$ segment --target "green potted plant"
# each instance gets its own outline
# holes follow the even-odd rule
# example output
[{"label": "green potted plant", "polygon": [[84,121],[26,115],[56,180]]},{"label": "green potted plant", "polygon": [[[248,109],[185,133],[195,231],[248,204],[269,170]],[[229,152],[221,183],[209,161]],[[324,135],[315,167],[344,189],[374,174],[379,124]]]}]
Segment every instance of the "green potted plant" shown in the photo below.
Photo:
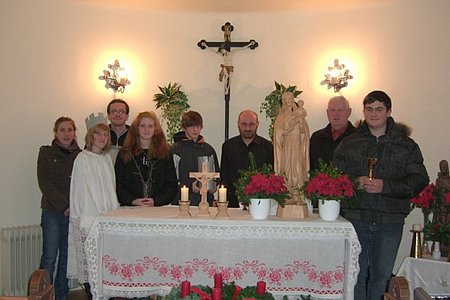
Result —
[{"label": "green potted plant", "polygon": [[153,101],[157,102],[156,103],[156,109],[160,108],[162,111],[162,115],[161,117],[162,121],[166,123],[167,127],[167,131],[168,141],[172,140],[174,134],[181,130],[181,115],[189,109],[188,98],[186,94],[181,90],[181,84],[177,83],[170,83],[165,87],[158,86],[160,93],[154,94]]},{"label": "green potted plant", "polygon": [[270,138],[273,139],[273,130],[275,120],[281,106],[281,101],[282,103],[281,97],[284,92],[292,92],[295,98],[303,92],[296,89],[298,87],[289,85],[288,87],[275,81],[275,89],[267,96],[265,98],[260,108],[260,112],[265,113],[266,119],[270,119],[269,134]]}]

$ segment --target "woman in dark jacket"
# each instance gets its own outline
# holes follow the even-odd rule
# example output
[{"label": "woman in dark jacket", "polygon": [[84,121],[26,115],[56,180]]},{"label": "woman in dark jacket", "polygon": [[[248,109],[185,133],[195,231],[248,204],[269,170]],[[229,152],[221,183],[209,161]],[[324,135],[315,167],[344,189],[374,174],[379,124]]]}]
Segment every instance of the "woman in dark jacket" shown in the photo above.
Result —
[{"label": "woman in dark jacket", "polygon": [[122,148],[119,153],[115,163],[116,185],[118,199],[121,205],[126,206],[160,206],[169,204],[172,200],[177,192],[178,187],[176,173],[172,156],[164,133],[157,117],[154,112],[141,112],[133,121],[128,131],[127,137]]},{"label": "woman in dark jacket", "polygon": [[41,204],[42,211],[41,220],[41,224],[43,236],[43,250],[40,264],[40,268],[46,269],[49,272],[51,283],[53,282],[56,258],[59,257],[56,275],[54,282],[56,300],[65,298],[69,295],[68,281],[66,276],[67,264],[68,235],[69,217],[69,199],[71,175],[74,161],[77,155],[81,150],[78,146],[76,139],[76,129],[74,121],[70,118],[66,117],[61,117],[56,120],[53,131],[55,137],[51,145],[41,147],[39,153],[37,165],[37,174],[39,187],[42,193]]}]

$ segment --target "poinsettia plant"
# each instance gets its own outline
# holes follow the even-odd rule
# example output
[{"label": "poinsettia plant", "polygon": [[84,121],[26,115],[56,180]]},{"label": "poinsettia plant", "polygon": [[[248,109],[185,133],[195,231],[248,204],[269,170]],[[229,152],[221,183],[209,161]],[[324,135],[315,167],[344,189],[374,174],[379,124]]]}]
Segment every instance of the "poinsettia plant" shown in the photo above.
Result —
[{"label": "poinsettia plant", "polygon": [[270,165],[264,164],[261,169],[257,169],[253,153],[249,152],[249,157],[250,165],[249,170],[240,171],[240,177],[234,185],[236,189],[236,195],[241,203],[245,204],[249,204],[251,198],[268,199],[274,199],[280,206],[284,207],[285,202],[290,196],[290,194],[286,184],[285,178],[276,174],[275,173]]},{"label": "poinsettia plant", "polygon": [[[439,188],[433,183],[426,186],[421,192],[411,199],[412,207],[417,207],[421,208],[424,215],[424,226],[423,231],[426,240],[439,241],[445,245],[450,245],[450,225],[448,222],[447,217],[450,213],[450,192],[445,192],[443,188]],[[431,222],[428,215],[433,214],[433,219]]]},{"label": "poinsettia plant", "polygon": [[318,169],[312,170],[309,173],[309,178],[300,189],[302,193],[315,204],[317,204],[318,200],[336,200],[340,202],[346,200],[350,203],[350,200],[354,198],[357,184],[356,182],[351,180],[347,175],[342,173],[332,163],[328,164],[320,160]]}]

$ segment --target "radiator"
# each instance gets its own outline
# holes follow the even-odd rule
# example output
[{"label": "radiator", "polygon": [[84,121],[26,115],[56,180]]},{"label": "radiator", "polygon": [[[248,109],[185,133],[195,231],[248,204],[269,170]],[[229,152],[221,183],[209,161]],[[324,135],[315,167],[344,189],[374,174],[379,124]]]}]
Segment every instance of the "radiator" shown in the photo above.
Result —
[{"label": "radiator", "polygon": [[26,296],[28,291],[28,283],[30,276],[34,270],[38,269],[42,251],[42,237],[40,225],[32,225],[28,226],[1,228],[1,260],[2,270],[1,295],[8,296]]}]

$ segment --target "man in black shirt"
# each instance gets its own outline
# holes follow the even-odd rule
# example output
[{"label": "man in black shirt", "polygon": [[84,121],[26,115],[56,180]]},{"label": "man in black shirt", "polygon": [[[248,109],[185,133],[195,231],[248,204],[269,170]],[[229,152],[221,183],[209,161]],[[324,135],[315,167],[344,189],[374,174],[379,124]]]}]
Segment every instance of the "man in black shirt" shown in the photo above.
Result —
[{"label": "man in black shirt", "polygon": [[342,96],[337,96],[330,99],[328,103],[327,114],[329,124],[325,127],[313,133],[310,139],[310,147],[309,151],[310,159],[310,170],[318,169],[319,165],[319,159],[321,159],[328,164],[332,161],[334,152],[337,147],[344,137],[348,136],[355,131],[355,129],[351,122],[348,120],[351,114],[351,109],[348,100]]},{"label": "man in black shirt", "polygon": [[129,126],[126,123],[128,119],[129,115],[129,106],[124,100],[120,99],[114,99],[109,102],[107,108],[108,120],[110,121],[109,128],[110,128],[111,144],[111,148],[110,153],[114,163],[114,161],[118,152],[122,146],[127,134]]},{"label": "man in black shirt", "polygon": [[227,189],[227,198],[229,202],[229,207],[239,207],[239,203],[235,193],[235,189],[233,185],[239,177],[239,170],[247,170],[249,166],[248,152],[253,152],[257,167],[260,168],[265,163],[273,165],[274,160],[272,143],[266,139],[257,135],[257,130],[259,123],[257,114],[254,111],[248,110],[240,112],[237,123],[240,134],[224,142],[222,146],[221,164],[220,168],[221,182]]}]

